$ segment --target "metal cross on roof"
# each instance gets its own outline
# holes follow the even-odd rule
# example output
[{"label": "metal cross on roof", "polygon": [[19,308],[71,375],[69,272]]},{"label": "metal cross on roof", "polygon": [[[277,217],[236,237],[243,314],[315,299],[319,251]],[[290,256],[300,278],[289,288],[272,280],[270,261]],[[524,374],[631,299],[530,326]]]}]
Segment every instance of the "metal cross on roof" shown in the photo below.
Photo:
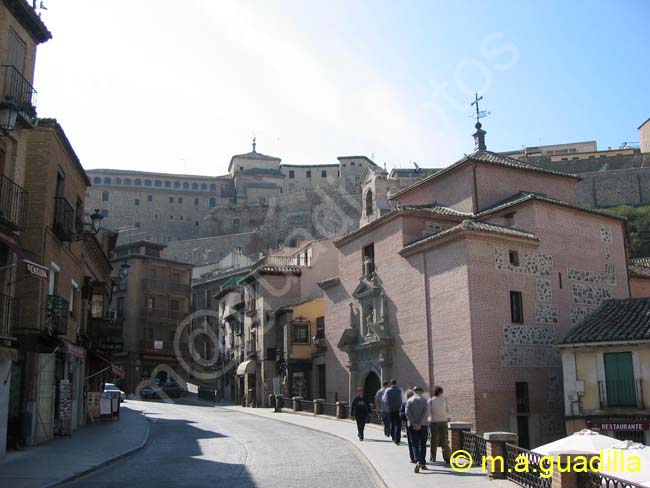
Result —
[{"label": "metal cross on roof", "polygon": [[471,101],[471,106],[476,106],[476,119],[477,123],[479,123],[481,118],[488,116],[491,113],[487,111],[480,111],[479,106],[479,102],[483,99],[483,95],[479,97],[477,93],[475,93],[475,99],[472,103]]}]

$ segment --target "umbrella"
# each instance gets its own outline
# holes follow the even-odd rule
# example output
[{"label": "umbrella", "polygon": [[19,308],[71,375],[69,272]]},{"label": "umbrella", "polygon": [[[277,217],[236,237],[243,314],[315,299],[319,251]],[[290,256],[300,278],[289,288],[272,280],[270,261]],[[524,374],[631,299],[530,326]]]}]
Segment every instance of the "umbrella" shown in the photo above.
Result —
[{"label": "umbrella", "polygon": [[[603,452],[602,461],[600,468],[601,473],[615,477],[644,486],[650,487],[650,447],[627,440],[615,444]],[[630,456],[638,456],[640,460],[640,472],[631,472],[626,470],[630,463]],[[605,462],[609,457],[609,463]]]},{"label": "umbrella", "polygon": [[553,442],[534,448],[532,452],[543,455],[554,455],[565,451],[598,454],[603,450],[608,449],[620,441],[612,437],[603,435],[597,432],[588,429],[584,429],[571,435]]}]

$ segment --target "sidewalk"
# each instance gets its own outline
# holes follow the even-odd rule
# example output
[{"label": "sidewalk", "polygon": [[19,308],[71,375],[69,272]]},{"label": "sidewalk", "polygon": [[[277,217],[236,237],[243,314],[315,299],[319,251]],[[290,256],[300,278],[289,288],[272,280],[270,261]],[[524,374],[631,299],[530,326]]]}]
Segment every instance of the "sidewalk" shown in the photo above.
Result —
[{"label": "sidewalk", "polygon": [[[400,488],[406,485],[411,488],[454,487],[484,488],[489,487],[516,488],[515,484],[506,480],[489,480],[487,474],[481,472],[480,468],[473,468],[465,473],[457,473],[441,462],[428,464],[428,471],[421,471],[419,475],[413,472],[414,465],[409,462],[407,442],[405,436],[401,445],[397,446],[383,435],[383,427],[371,424],[367,424],[364,441],[359,441],[356,435],[356,426],[351,420],[339,420],[325,416],[316,416],[306,413],[290,413],[286,412],[276,413],[270,408],[249,408],[238,406],[212,403],[196,399],[190,400],[205,404],[302,426],[314,430],[331,434],[353,443],[364,455],[382,479],[388,488]],[[439,450],[437,458],[441,459],[442,455]]]},{"label": "sidewalk", "polygon": [[0,486],[16,488],[50,487],[79,476],[144,447],[149,437],[149,423],[141,411],[129,405],[128,401],[122,404],[119,421],[107,421],[88,425],[77,430],[69,438],[58,438],[23,451],[9,452],[5,458],[0,461]]}]

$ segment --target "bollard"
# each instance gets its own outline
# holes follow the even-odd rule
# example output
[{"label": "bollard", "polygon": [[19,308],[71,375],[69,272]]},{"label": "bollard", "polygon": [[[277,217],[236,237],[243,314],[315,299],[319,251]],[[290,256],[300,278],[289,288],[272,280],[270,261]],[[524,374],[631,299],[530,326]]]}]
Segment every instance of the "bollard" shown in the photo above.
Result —
[{"label": "bollard", "polygon": [[462,422],[448,422],[448,439],[450,451],[452,454],[456,451],[462,449],[462,431],[470,431],[472,427],[472,423]]},{"label": "bollard", "polygon": [[313,411],[314,415],[321,415],[323,411],[323,403],[326,401],[323,399],[315,399],[314,402],[314,409]]},{"label": "bollard", "polygon": [[[506,456],[506,443],[514,444],[518,444],[518,435],[514,433],[504,432],[487,432],[483,436],[486,441],[486,456],[493,459],[491,463],[487,463],[486,467],[488,471],[488,476],[493,479],[505,479],[507,476],[507,467],[505,462]],[[482,460],[474,460],[480,462]]]},{"label": "bollard", "polygon": [[282,397],[278,395],[279,396],[275,396],[274,411],[277,412],[281,412],[282,410]]},{"label": "bollard", "polygon": [[293,399],[293,410],[296,411],[301,411],[302,406],[300,402],[302,399],[303,401],[303,397],[298,396],[294,396]]},{"label": "bollard", "polygon": [[339,419],[344,419],[347,417],[346,412],[346,405],[347,405],[345,401],[340,401],[336,402],[336,417]]}]

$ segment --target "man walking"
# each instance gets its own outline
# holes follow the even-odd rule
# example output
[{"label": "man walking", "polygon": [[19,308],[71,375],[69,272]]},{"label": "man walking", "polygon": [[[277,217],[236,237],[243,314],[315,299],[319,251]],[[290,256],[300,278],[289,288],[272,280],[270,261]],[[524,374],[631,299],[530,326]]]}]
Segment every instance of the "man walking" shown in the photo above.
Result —
[{"label": "man walking", "polygon": [[427,471],[426,462],[427,427],[427,400],[422,396],[423,390],[420,386],[413,387],[414,396],[407,401],[405,410],[408,424],[407,425],[411,439],[413,452],[416,462],[414,470],[416,474],[422,469]]},{"label": "man walking", "polygon": [[351,417],[356,420],[359,440],[364,441],[364,429],[369,417],[371,406],[370,402],[365,399],[363,387],[357,388],[356,395],[351,405]]},{"label": "man walking", "polygon": [[401,388],[397,386],[397,381],[393,379],[390,383],[390,387],[383,393],[383,401],[386,405],[390,419],[390,434],[393,441],[396,445],[400,445],[401,435],[401,427],[400,408],[404,398],[404,394]]},{"label": "man walking", "polygon": [[447,423],[449,419],[449,412],[447,400],[443,395],[444,391],[440,386],[434,386],[433,393],[433,397],[428,401],[429,419],[429,424],[431,435],[431,445],[430,460],[435,463],[438,445],[442,448],[443,460],[449,464],[450,456],[450,451],[448,441],[448,432]]},{"label": "man walking", "polygon": [[390,437],[390,419],[388,410],[384,401],[383,403],[383,396],[385,392],[389,385],[389,381],[384,381],[382,388],[378,390],[375,396],[375,403],[376,411],[380,414],[384,428],[384,433],[386,437]]}]

